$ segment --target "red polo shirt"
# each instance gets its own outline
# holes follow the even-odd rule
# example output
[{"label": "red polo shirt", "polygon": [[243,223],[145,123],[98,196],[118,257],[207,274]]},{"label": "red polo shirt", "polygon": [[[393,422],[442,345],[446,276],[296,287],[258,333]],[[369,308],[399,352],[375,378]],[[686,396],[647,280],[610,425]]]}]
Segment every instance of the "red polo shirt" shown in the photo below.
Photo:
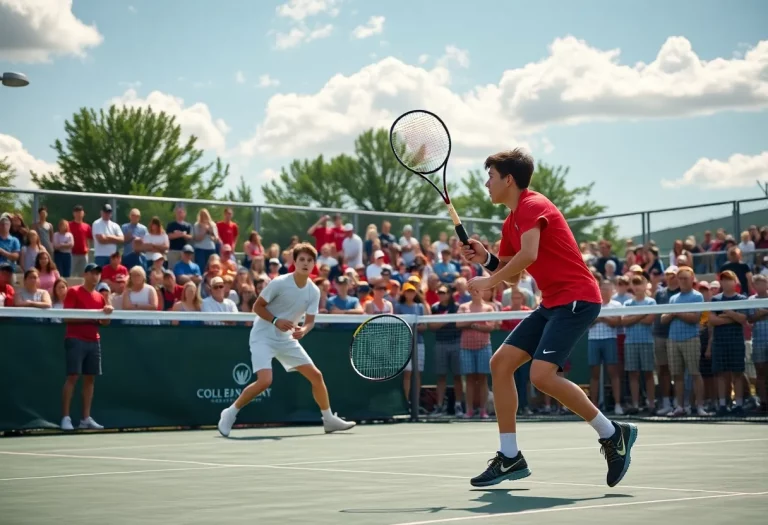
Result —
[{"label": "red polo shirt", "polygon": [[[89,292],[81,285],[77,285],[69,288],[63,304],[65,309],[102,310],[106,304],[104,299],[101,294],[95,291]],[[65,338],[70,338],[79,339],[87,341],[98,341],[100,337],[98,330],[99,325],[97,320],[92,320],[85,323],[66,323]]]}]

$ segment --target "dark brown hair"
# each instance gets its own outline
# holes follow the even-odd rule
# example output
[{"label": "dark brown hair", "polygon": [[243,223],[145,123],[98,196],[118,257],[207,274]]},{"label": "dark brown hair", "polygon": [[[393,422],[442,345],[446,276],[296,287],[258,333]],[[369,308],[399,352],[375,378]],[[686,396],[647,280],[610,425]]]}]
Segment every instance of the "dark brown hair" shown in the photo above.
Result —
[{"label": "dark brown hair", "polygon": [[308,243],[298,243],[293,249],[293,260],[296,261],[299,255],[303,253],[309,255],[316,261],[317,259],[317,251],[314,246]]},{"label": "dark brown hair", "polygon": [[490,156],[485,160],[485,169],[487,170],[494,167],[502,177],[511,176],[519,189],[525,189],[529,187],[534,170],[534,161],[531,155],[519,148],[512,150],[503,151]]}]

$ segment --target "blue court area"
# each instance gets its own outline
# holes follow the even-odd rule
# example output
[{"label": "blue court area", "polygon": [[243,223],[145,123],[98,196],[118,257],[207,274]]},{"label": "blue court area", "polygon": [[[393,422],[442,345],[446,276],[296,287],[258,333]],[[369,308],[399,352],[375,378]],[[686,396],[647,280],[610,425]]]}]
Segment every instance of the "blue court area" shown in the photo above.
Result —
[{"label": "blue court area", "polygon": [[0,522],[7,524],[74,523],[81,524],[206,523],[423,525],[466,522],[487,525],[514,524],[611,523],[633,524],[648,523],[763,523],[768,507],[768,434],[763,424],[639,423],[639,435],[629,472],[620,485],[612,489],[605,485],[606,467],[592,429],[581,422],[535,422],[519,424],[519,442],[533,473],[530,478],[482,490],[470,487],[468,479],[482,471],[498,445],[495,424],[486,422],[361,425],[346,434],[325,435],[319,426],[235,429],[230,439],[221,438],[215,430],[77,434],[0,438]]}]

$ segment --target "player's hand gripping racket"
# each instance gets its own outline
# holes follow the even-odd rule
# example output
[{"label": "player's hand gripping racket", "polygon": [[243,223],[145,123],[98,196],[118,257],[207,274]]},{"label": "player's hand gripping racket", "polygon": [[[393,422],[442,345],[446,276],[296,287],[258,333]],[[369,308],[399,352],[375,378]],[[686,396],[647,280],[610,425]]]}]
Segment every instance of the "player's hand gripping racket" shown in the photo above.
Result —
[{"label": "player's hand gripping racket", "polygon": [[[408,170],[420,176],[431,184],[440,195],[448,208],[450,216],[455,226],[455,230],[462,243],[468,244],[468,236],[450,200],[448,193],[446,178],[447,163],[451,150],[451,139],[447,128],[443,121],[435,114],[425,110],[415,110],[404,113],[393,124],[390,131],[390,143],[397,160]],[[443,167],[442,190],[427,176],[437,172]]]},{"label": "player's hand gripping racket", "polygon": [[400,317],[390,314],[379,314],[363,322],[354,332],[350,349],[350,360],[355,371],[363,378],[374,381],[385,381],[397,377],[405,368],[411,359],[413,340],[413,333],[407,322]]}]

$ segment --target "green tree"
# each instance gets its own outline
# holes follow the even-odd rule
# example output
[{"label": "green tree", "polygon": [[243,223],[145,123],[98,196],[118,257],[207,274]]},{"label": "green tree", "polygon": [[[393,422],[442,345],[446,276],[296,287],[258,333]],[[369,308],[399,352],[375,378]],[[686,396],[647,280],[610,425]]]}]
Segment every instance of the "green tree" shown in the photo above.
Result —
[{"label": "green tree", "polygon": [[[543,194],[554,203],[567,219],[577,241],[596,240],[600,234],[618,236],[617,228],[611,220],[598,227],[594,227],[594,221],[588,219],[596,216],[605,211],[606,207],[589,198],[595,183],[570,188],[567,183],[569,168],[561,166],[554,167],[542,163],[538,163],[530,184],[530,189]],[[495,205],[490,202],[485,185],[486,177],[480,170],[473,170],[462,180],[463,193],[455,199],[455,204],[461,216],[491,219],[503,221],[508,214],[508,209],[502,205]],[[499,235],[500,225],[476,223],[472,226],[474,232],[491,238]]]},{"label": "green tree", "polygon": [[[354,156],[340,155],[327,160],[322,156],[309,160],[294,160],[287,168],[283,168],[278,178],[263,185],[262,190],[267,203],[285,205],[380,211],[382,215],[375,217],[359,216],[358,234],[363,235],[365,226],[369,223],[378,223],[385,218],[392,222],[394,232],[398,232],[407,221],[399,218],[387,217],[387,212],[422,214],[447,217],[444,204],[435,191],[425,182],[399,165],[390,147],[388,129],[371,129],[361,134],[355,141]],[[291,235],[299,234],[300,238],[307,238],[306,231],[318,219],[320,214],[282,210],[270,210],[262,216],[262,234],[269,239],[283,244],[287,243]],[[441,230],[451,230],[450,221],[435,221],[423,224],[420,232],[434,236]],[[448,193],[455,191],[455,185],[451,184]],[[351,222],[352,217],[344,217]]]},{"label": "green tree", "polygon": [[[12,167],[7,157],[3,158],[0,158],[0,187],[14,187],[14,180],[16,177],[16,173],[15,168]],[[16,211],[19,205],[17,196],[13,193],[0,193],[0,213]]]},{"label": "green tree", "polygon": [[[67,191],[171,197],[182,199],[189,198],[213,199],[229,174],[229,166],[222,163],[220,159],[207,164],[201,162],[204,152],[196,147],[197,138],[193,136],[182,142],[181,129],[174,117],[142,108],[123,108],[112,106],[107,111],[83,108],[65,123],[65,142],[57,139],[52,147],[57,154],[60,172],[43,174],[32,173],[32,181],[41,188]],[[74,204],[81,204],[86,208],[86,217],[95,218],[104,198],[56,197],[41,199],[41,203],[48,205],[52,219],[71,216],[71,209]],[[121,222],[126,220],[131,207],[141,208],[143,217],[159,216],[165,222],[172,217],[173,204],[138,202],[118,202],[118,213],[114,220]]]}]

